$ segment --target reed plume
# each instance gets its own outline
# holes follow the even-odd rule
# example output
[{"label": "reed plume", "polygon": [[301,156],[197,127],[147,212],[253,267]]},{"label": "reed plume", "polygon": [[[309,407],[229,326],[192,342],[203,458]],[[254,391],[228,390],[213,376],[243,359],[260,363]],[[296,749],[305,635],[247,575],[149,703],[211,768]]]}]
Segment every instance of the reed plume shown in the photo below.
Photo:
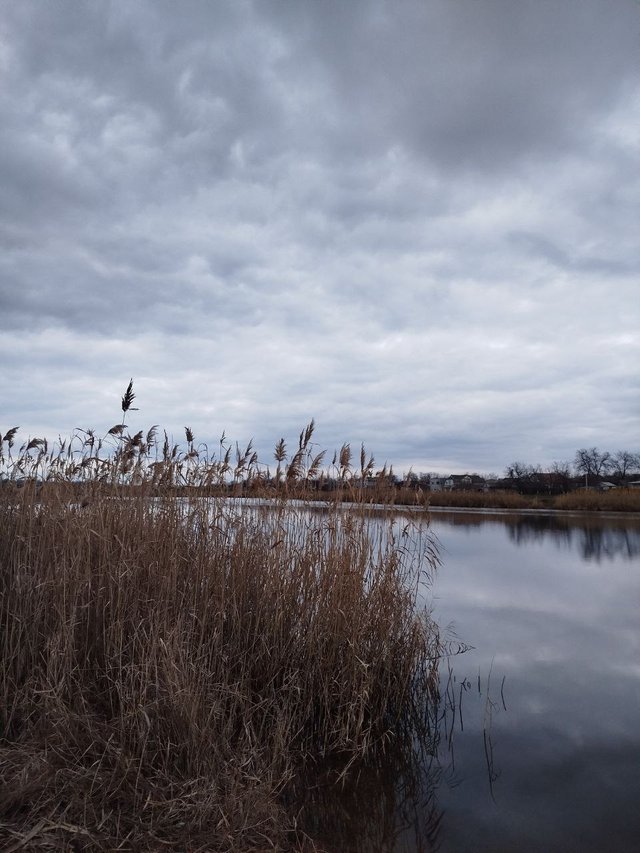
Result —
[{"label": "reed plume", "polygon": [[[193,432],[186,427],[187,449],[173,443],[165,431],[162,447],[155,447],[157,427],[125,435],[125,423],[109,430],[104,446],[91,429],[53,445],[31,438],[18,458],[3,457],[8,483],[0,487],[0,734],[0,846],[29,849],[232,850],[299,849],[305,842],[297,827],[292,780],[312,764],[331,758],[347,773],[394,744],[411,751],[418,736],[426,737],[425,715],[437,698],[437,665],[441,650],[439,634],[418,594],[420,571],[434,571],[438,558],[427,529],[408,521],[414,533],[397,547],[392,516],[376,516],[365,507],[352,509],[277,501],[272,504],[228,500],[229,479],[261,480],[254,445],[236,446],[235,467],[231,467],[231,445],[222,437],[217,458],[194,446]],[[325,453],[312,451],[313,421],[308,423],[285,470],[287,483],[301,485],[319,473]],[[350,446],[340,449],[339,467],[345,478],[351,469]],[[132,380],[121,400],[123,415],[132,411],[134,397]],[[275,446],[278,465],[287,463],[283,439]],[[5,433],[3,444],[12,445],[17,429]],[[362,457],[361,472],[374,464]]]}]

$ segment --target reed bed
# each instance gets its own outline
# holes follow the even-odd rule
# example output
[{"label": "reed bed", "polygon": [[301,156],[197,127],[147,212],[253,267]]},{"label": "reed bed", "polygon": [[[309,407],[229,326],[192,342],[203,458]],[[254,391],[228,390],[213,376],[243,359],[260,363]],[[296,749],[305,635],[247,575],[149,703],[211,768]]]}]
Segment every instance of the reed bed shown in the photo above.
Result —
[{"label": "reed bed", "polygon": [[570,510],[590,512],[619,512],[636,513],[640,512],[640,489],[616,488],[609,491],[601,491],[581,489],[561,495],[522,495],[515,492],[498,490],[485,492],[460,490],[435,492],[424,492],[420,490],[397,487],[389,487],[383,491],[374,489],[364,492],[353,489],[337,496],[337,499],[358,502],[382,503],[387,505],[406,506],[501,509],[517,511],[524,509],[547,509]]},{"label": "reed bed", "polygon": [[582,489],[556,497],[553,508],[568,510],[584,511],[633,512],[640,513],[640,489],[632,489],[616,488],[606,492]]},{"label": "reed bed", "polygon": [[[323,760],[337,762],[342,774],[391,748],[410,750],[431,731],[430,708],[436,704],[440,637],[419,597],[420,571],[436,569],[437,553],[428,532],[373,522],[366,509],[309,511],[281,501],[272,506],[199,496],[217,477],[234,476],[227,455],[208,456],[187,433],[187,450],[163,445],[125,434],[124,427],[100,443],[91,432],[51,450],[44,442],[27,444],[13,457],[5,440],[3,463],[11,478],[0,490],[0,830],[2,850],[221,850],[317,849],[299,827],[291,780],[304,778],[304,767]],[[313,467],[308,427],[292,457],[281,451],[281,478],[293,488]],[[258,471],[251,449],[237,463]],[[176,488],[186,480],[193,491],[189,497],[176,497]]]},{"label": "reed bed", "polygon": [[428,493],[427,498],[427,504],[436,507],[485,508],[511,509],[517,510],[539,505],[538,501],[533,501],[514,492],[504,491],[483,492],[475,491],[446,491],[438,492]]}]

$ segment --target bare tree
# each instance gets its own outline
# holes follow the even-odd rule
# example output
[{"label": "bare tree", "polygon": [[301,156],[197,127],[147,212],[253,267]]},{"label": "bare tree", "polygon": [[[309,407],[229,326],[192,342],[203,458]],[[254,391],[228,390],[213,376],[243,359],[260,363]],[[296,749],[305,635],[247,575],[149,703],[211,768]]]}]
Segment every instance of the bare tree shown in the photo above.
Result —
[{"label": "bare tree", "polygon": [[505,476],[510,479],[521,481],[529,477],[533,469],[526,463],[518,461],[514,461],[505,468]]},{"label": "bare tree", "polygon": [[514,481],[517,486],[519,492],[523,493],[532,494],[537,493],[543,486],[543,479],[542,470],[539,465],[532,465],[522,462],[517,461],[510,464],[505,470],[506,477]]},{"label": "bare tree", "polygon": [[601,451],[596,447],[590,448],[582,448],[576,451],[574,464],[576,471],[580,474],[584,474],[587,481],[589,477],[594,477],[599,478],[609,470],[611,462],[611,454],[607,451]]},{"label": "bare tree", "polygon": [[613,475],[620,478],[624,478],[631,472],[640,469],[640,454],[622,450],[619,450],[612,456],[610,470]]},{"label": "bare tree", "polygon": [[565,493],[570,490],[571,482],[571,463],[567,461],[554,461],[549,472],[554,475],[554,478],[559,488]]}]

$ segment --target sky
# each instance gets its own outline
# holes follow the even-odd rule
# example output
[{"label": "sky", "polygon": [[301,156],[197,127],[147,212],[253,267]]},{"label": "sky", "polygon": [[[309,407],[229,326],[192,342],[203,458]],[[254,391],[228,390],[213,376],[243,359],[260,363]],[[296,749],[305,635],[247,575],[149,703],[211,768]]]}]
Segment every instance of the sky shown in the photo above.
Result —
[{"label": "sky", "polygon": [[106,431],[121,419],[120,400],[131,377],[139,410],[126,418],[132,432],[158,423],[178,440],[188,425],[199,441],[216,443],[222,431],[244,445],[252,437],[265,463],[280,436],[292,442],[313,417],[319,447],[365,444],[379,464],[392,463],[395,471],[500,472],[515,459],[545,465],[572,458],[580,446],[640,451],[640,2],[629,0],[146,0],[0,3],[0,432],[20,424],[20,436],[67,436],[77,427]]}]

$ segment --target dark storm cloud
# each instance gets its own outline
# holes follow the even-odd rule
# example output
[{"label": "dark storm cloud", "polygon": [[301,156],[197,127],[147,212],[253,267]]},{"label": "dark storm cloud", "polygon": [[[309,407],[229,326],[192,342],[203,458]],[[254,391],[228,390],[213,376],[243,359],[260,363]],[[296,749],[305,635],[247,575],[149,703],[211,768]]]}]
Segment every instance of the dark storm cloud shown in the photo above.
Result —
[{"label": "dark storm cloud", "polygon": [[421,3],[351,2],[300,2],[293,14],[289,3],[277,1],[256,6],[271,23],[275,19],[298,47],[294,57],[297,62],[310,55],[328,74],[341,107],[351,112],[360,130],[355,146],[387,146],[397,139],[441,166],[499,171],[511,168],[513,158],[529,154],[546,156],[583,136],[584,122],[591,123],[600,113],[610,111],[612,101],[630,87],[636,74],[629,61],[637,47],[637,5],[630,0],[612,5],[602,2],[586,3],[576,0],[559,4],[540,3],[535,0],[513,3],[508,0],[464,0]]}]

